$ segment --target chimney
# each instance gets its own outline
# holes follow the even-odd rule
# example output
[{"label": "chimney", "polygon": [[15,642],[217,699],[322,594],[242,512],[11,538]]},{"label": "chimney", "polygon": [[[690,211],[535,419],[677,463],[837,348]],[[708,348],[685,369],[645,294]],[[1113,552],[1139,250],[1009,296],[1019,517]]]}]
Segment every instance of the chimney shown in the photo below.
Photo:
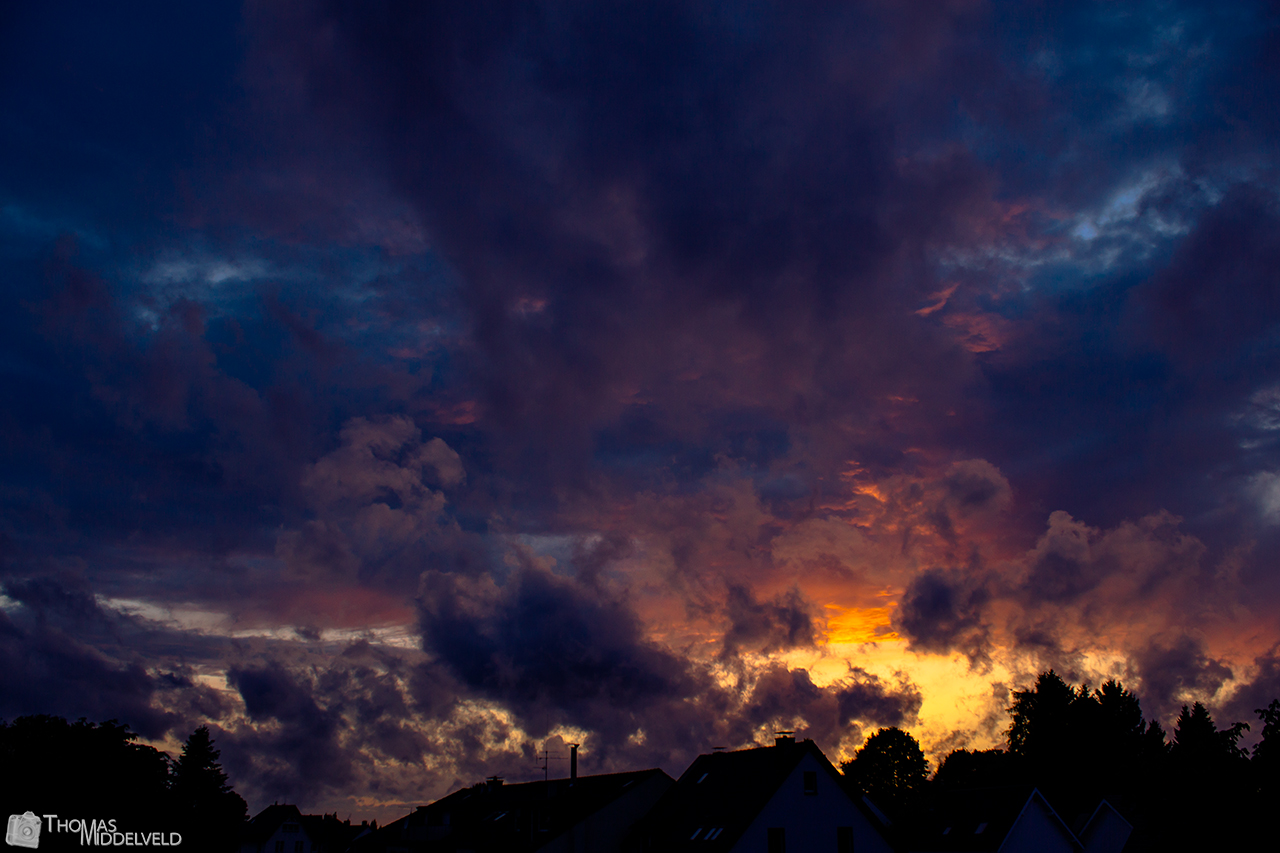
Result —
[{"label": "chimney", "polygon": [[503,785],[503,778],[497,775],[486,778],[486,786],[487,790],[493,790]]},{"label": "chimney", "polygon": [[575,783],[577,779],[577,755],[579,744],[570,744],[571,751],[570,760],[570,781],[571,785]]},{"label": "chimney", "polygon": [[782,747],[795,744],[794,732],[790,731],[779,731],[775,733],[775,747]]}]

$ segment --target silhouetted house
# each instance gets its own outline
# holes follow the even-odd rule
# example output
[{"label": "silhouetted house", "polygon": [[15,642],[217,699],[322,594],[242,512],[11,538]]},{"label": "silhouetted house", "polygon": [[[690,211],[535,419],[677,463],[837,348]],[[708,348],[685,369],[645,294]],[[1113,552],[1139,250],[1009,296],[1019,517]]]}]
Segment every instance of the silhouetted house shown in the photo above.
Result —
[{"label": "silhouetted house", "polygon": [[276,804],[266,808],[251,820],[241,844],[240,853],[343,853],[354,839],[367,827],[352,826],[349,821],[339,821],[336,815],[302,815],[296,805]]},{"label": "silhouetted house", "polygon": [[1065,823],[1038,789],[1020,786],[947,791],[938,794],[932,806],[914,820],[904,821],[899,838],[901,847],[912,853],[1070,853],[1120,853],[1132,827],[1104,800],[1092,814],[1078,838]]},{"label": "silhouetted house", "polygon": [[1120,853],[1133,830],[1132,825],[1111,806],[1106,800],[1102,800],[1086,822],[1084,827],[1077,835],[1087,853]]},{"label": "silhouetted house", "polygon": [[700,755],[648,815],[638,823],[628,839],[628,849],[648,853],[674,851],[774,853],[818,851],[837,853],[892,853],[875,816],[866,804],[848,796],[840,775],[811,739],[796,743],[793,737],[779,737],[774,746]]},{"label": "silhouetted house", "polygon": [[623,835],[674,784],[670,776],[658,769],[506,785],[498,778],[455,792],[357,840],[351,847],[352,853],[518,853],[537,851],[544,853],[618,853]]}]

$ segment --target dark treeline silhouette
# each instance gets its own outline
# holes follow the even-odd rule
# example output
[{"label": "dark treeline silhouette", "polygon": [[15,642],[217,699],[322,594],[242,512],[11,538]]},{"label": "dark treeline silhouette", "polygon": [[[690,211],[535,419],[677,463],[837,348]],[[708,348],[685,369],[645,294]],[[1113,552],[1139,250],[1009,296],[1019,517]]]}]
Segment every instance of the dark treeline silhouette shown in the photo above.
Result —
[{"label": "dark treeline silhouette", "polygon": [[880,729],[842,768],[852,783],[896,820],[909,822],[949,791],[1007,785],[1036,785],[1069,825],[1077,825],[1105,797],[1135,826],[1125,850],[1129,853],[1151,850],[1248,849],[1254,840],[1270,835],[1280,784],[1280,699],[1255,712],[1262,723],[1261,739],[1250,753],[1238,744],[1249,725],[1240,721],[1220,730],[1202,703],[1184,706],[1170,737],[1156,720],[1145,720],[1138,698],[1114,679],[1091,691],[1086,684],[1073,688],[1051,670],[1040,675],[1031,689],[1014,693],[1005,748],[980,751],[956,750],[945,757],[932,780],[925,780],[922,751],[911,736],[897,729]]},{"label": "dark treeline silhouette", "polygon": [[860,793],[864,794],[895,819],[899,820],[919,808],[928,782],[928,764],[918,743],[911,735],[895,727],[881,729],[870,737],[852,760],[841,765],[842,771]]},{"label": "dark treeline silhouette", "polygon": [[[33,812],[36,816],[57,815],[59,821],[112,821],[120,832],[180,832],[182,839],[181,849],[222,853],[234,849],[247,818],[246,802],[228,786],[206,726],[193,732],[176,761],[157,749],[136,742],[137,736],[129,727],[114,720],[96,724],[82,719],[72,724],[62,718],[42,715],[21,717],[10,723],[0,723],[0,799],[15,813]],[[39,850],[83,849],[79,833],[52,831],[43,818]]]}]

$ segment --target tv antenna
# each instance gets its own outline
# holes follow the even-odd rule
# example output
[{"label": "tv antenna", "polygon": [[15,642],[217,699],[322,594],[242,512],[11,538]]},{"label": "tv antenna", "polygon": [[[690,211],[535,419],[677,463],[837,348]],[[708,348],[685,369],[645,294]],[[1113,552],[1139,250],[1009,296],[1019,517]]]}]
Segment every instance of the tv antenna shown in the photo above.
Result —
[{"label": "tv antenna", "polygon": [[542,762],[539,768],[544,770],[544,782],[548,782],[549,776],[548,769],[550,759],[563,760],[564,756],[557,753],[551,753],[547,750],[543,750],[537,754],[537,758]]}]

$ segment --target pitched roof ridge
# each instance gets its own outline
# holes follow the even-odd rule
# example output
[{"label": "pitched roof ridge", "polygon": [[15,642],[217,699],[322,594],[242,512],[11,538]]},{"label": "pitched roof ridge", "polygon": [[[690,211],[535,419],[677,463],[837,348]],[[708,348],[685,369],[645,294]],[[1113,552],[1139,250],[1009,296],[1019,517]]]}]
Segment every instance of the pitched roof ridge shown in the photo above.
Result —
[{"label": "pitched roof ridge", "polygon": [[1057,813],[1038,787],[1033,786],[1029,795],[1015,822],[1020,819],[1031,801],[1038,798],[1056,821],[1061,831],[1065,832],[1070,841],[1074,842],[1082,851],[1085,846],[1073,832],[1063,818]]}]

